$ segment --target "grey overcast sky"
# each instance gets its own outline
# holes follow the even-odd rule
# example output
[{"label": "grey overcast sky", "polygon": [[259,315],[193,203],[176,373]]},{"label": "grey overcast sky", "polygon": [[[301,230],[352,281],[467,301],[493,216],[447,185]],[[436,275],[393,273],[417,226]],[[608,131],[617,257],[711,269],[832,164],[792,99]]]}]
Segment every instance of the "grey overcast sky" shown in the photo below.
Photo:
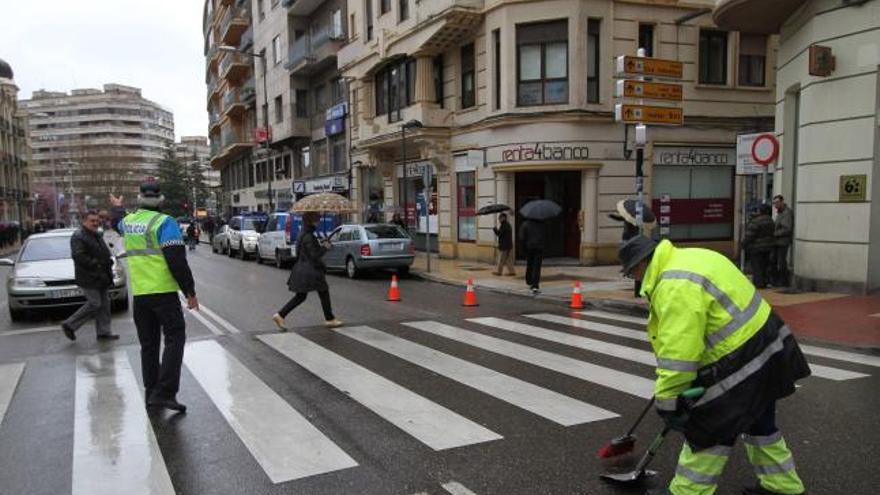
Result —
[{"label": "grey overcast sky", "polygon": [[77,88],[101,88],[104,83],[114,82],[141,88],[143,96],[164,106],[174,113],[176,135],[207,135],[205,68],[202,32],[202,0],[0,0],[0,12],[3,12],[0,30],[0,58],[12,65],[21,100],[30,98],[32,91],[40,89],[67,91]]}]

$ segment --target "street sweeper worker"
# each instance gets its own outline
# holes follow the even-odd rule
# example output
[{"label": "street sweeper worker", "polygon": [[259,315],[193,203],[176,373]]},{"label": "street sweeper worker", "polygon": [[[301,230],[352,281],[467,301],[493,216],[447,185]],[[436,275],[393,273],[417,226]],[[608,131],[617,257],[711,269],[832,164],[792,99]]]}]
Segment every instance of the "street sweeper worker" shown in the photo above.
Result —
[{"label": "street sweeper worker", "polygon": [[[655,407],[668,426],[683,433],[686,441],[681,451],[675,476],[667,488],[651,494],[710,495],[716,491],[718,481],[738,436],[743,435],[747,456],[758,479],[758,485],[743,489],[745,495],[802,494],[806,491],[796,471],[793,458],[775,421],[776,401],[794,393],[796,381],[810,375],[810,370],[790,330],[750,282],[729,259],[712,250],[676,248],[668,239],[658,242],[638,234],[622,245],[619,252],[624,274],[641,282],[641,295],[650,302],[648,336],[657,359],[655,394]],[[705,387],[705,393],[688,407],[679,395],[691,387]]]}]

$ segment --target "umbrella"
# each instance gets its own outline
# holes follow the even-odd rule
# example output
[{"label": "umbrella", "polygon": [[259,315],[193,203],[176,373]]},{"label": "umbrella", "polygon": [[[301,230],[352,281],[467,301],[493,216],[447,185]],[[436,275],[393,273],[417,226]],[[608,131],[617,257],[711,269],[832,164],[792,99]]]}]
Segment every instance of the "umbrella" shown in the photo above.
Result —
[{"label": "umbrella", "polygon": [[356,211],[357,209],[350,200],[338,194],[332,193],[319,193],[308,196],[301,200],[297,201],[290,210],[295,213],[316,212],[343,213],[348,213]]},{"label": "umbrella", "polygon": [[[609,214],[610,218],[617,221],[622,221],[633,225],[637,225],[636,212],[637,200],[629,199],[617,202],[616,212]],[[656,222],[656,218],[652,210],[647,204],[643,204],[643,222],[645,226],[650,227]]]},{"label": "umbrella", "polygon": [[493,204],[482,207],[478,210],[477,215],[487,215],[509,211],[512,209],[508,206],[503,204]]},{"label": "umbrella", "polygon": [[520,214],[527,219],[538,220],[544,220],[558,216],[562,212],[562,208],[553,201],[541,199],[542,200],[533,200],[524,205],[520,210]]}]

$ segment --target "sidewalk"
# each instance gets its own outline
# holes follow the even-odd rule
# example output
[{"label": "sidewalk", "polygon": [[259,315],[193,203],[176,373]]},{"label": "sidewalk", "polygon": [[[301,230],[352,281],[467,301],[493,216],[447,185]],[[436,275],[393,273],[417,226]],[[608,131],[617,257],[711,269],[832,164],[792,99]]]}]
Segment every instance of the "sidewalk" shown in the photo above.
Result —
[{"label": "sidewalk", "polygon": [[[844,294],[818,293],[784,294],[772,288],[760,292],[799,337],[815,341],[843,345],[880,349],[880,296],[853,296]],[[581,266],[545,266],[542,271],[542,293],[536,298],[565,305],[569,303],[574,282],[580,280],[585,303],[604,309],[647,317],[647,301],[633,297],[633,282],[620,276],[620,266],[585,267]],[[431,273],[426,272],[426,256],[418,252],[412,271],[420,277],[437,282],[465,286],[468,279],[473,279],[476,288],[520,296],[533,297],[524,281],[525,265],[516,265],[517,277],[493,275],[494,266],[480,262],[431,258]]]}]

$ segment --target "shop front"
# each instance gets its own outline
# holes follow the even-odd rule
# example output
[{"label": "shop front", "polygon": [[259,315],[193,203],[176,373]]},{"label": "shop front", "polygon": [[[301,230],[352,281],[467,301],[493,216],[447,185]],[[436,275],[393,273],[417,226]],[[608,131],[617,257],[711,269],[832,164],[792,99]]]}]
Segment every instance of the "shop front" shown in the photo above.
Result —
[{"label": "shop front", "polygon": [[426,250],[428,237],[430,236],[432,253],[438,251],[438,214],[437,169],[431,161],[424,160],[397,166],[397,211],[407,223],[409,231],[413,236],[417,250]]}]

